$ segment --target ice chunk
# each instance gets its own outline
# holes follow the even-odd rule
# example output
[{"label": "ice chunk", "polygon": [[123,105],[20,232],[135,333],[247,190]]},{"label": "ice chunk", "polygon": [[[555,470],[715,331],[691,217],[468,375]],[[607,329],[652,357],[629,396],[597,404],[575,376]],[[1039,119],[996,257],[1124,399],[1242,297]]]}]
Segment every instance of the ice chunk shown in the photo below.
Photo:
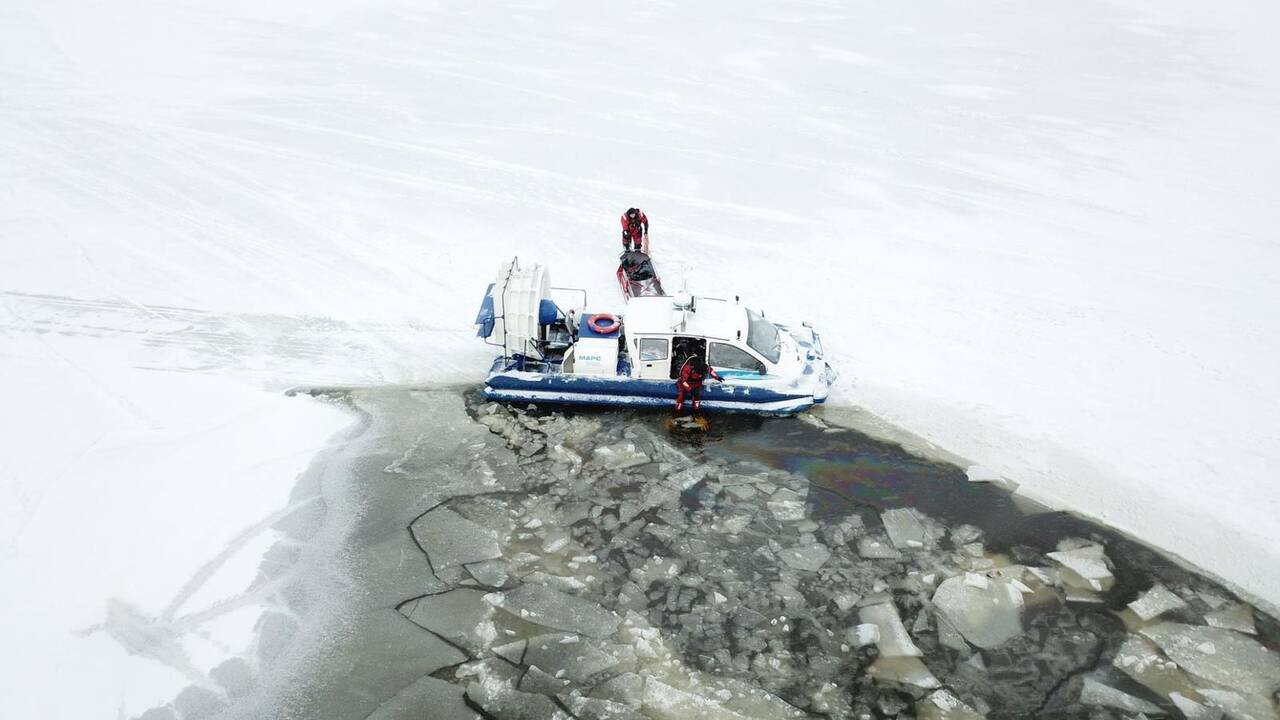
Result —
[{"label": "ice chunk", "polygon": [[519,665],[523,664],[523,657],[527,644],[527,640],[521,639],[512,642],[492,647],[490,651],[513,664]]},{"label": "ice chunk", "polygon": [[497,633],[492,621],[493,608],[483,601],[484,591],[460,588],[439,594],[424,596],[408,602],[400,607],[400,612],[416,624],[435,633],[441,637],[469,650],[476,651],[488,646],[496,639]]},{"label": "ice chunk", "polygon": [[567,532],[563,530],[556,530],[547,532],[541,543],[542,552],[546,554],[553,554],[565,549],[570,544],[570,538]]},{"label": "ice chunk", "polygon": [[749,717],[755,720],[786,720],[791,718],[802,719],[811,716],[773,694],[745,681],[732,678],[713,678],[708,684],[716,688],[712,693],[722,704],[727,709]]},{"label": "ice chunk", "polygon": [[1186,607],[1187,603],[1166,588],[1158,583],[1143,593],[1127,606],[1143,621],[1148,621],[1170,611]]},{"label": "ice chunk", "polygon": [[518,685],[519,691],[547,695],[557,695],[569,691],[573,685],[572,681],[562,677],[551,675],[537,666],[529,666],[521,677]]},{"label": "ice chunk", "polygon": [[803,496],[786,488],[779,488],[771,497],[766,506],[776,519],[781,522],[799,521],[805,518],[805,502]]},{"label": "ice chunk", "polygon": [[901,556],[899,552],[893,547],[879,538],[869,536],[865,536],[859,539],[857,547],[860,556],[867,559],[881,559],[898,560]]},{"label": "ice chunk", "polygon": [[645,720],[645,716],[635,709],[626,705],[608,700],[578,696],[564,695],[560,699],[578,720]]},{"label": "ice chunk", "polygon": [[1113,665],[1132,678],[1157,694],[1166,695],[1176,692],[1194,692],[1190,678],[1173,662],[1162,655],[1152,643],[1136,635],[1129,635],[1117,651],[1112,661]]},{"label": "ice chunk", "polygon": [[891,541],[896,548],[912,550],[919,549],[931,544],[925,526],[916,510],[909,508],[896,508],[884,511],[881,515],[881,520]]},{"label": "ice chunk", "polygon": [[1153,642],[1172,660],[1188,672],[1220,685],[1254,694],[1268,694],[1280,687],[1280,657],[1249,637],[1224,629],[1165,622],[1140,629],[1139,633]]},{"label": "ice chunk", "polygon": [[1187,720],[1222,720],[1224,711],[1215,707],[1207,706],[1189,698],[1178,692],[1173,692],[1168,694],[1171,701]]},{"label": "ice chunk", "polygon": [[745,716],[727,709],[711,699],[673,687],[653,677],[647,677],[644,686],[642,711],[646,716],[660,720],[747,720]]},{"label": "ice chunk", "polygon": [[534,583],[545,586],[557,591],[569,593],[575,593],[585,589],[586,583],[574,576],[553,575],[542,571],[533,571],[522,578],[525,583]]},{"label": "ice chunk", "polygon": [[552,462],[563,464],[568,466],[575,471],[583,464],[583,458],[578,453],[571,449],[565,447],[564,445],[558,443],[551,446],[548,451],[548,456]]},{"label": "ice chunk", "polygon": [[1210,608],[1216,610],[1227,604],[1229,600],[1219,593],[1209,590],[1197,590],[1196,593]]},{"label": "ice chunk", "polygon": [[440,506],[424,514],[412,523],[411,530],[416,541],[426,553],[434,572],[469,563],[484,561],[502,557],[496,533],[465,518],[449,508]]},{"label": "ice chunk", "polygon": [[958,547],[974,543],[982,538],[982,531],[973,525],[967,524],[963,524],[949,530],[950,537],[953,544]]},{"label": "ice chunk", "polygon": [[881,603],[862,607],[859,611],[859,617],[863,623],[875,625],[879,633],[878,647],[881,657],[918,657],[923,654],[914,644],[900,618],[895,606],[889,603]]},{"label": "ice chunk", "polygon": [[487,716],[502,720],[573,720],[547,696],[517,691],[499,683],[481,681],[468,684],[465,691],[466,697],[482,709]]},{"label": "ice chunk", "polygon": [[1066,586],[1065,598],[1068,603],[1098,605],[1106,603],[1104,598],[1094,591],[1070,586]]},{"label": "ice chunk", "polygon": [[828,548],[819,542],[798,547],[783,549],[779,554],[779,558],[789,566],[795,569],[813,572],[818,570],[829,558],[831,554]]},{"label": "ice chunk", "polygon": [[926,689],[932,689],[940,687],[940,683],[918,657],[885,657],[881,656],[867,670],[867,674],[878,681],[896,683]]},{"label": "ice chunk", "polygon": [[1212,688],[1202,688],[1200,692],[1209,704],[1224,711],[1231,720],[1276,720],[1280,715],[1276,710],[1275,705],[1267,697]]},{"label": "ice chunk", "polygon": [[940,616],[937,619],[937,633],[940,644],[946,647],[958,650],[968,650],[969,646],[959,631],[954,628],[949,621]]},{"label": "ice chunk", "polygon": [[1085,705],[1108,707],[1129,712],[1142,713],[1150,715],[1165,715],[1164,711],[1157,705],[1102,683],[1092,677],[1085,677],[1080,697],[1080,702]]},{"label": "ice chunk", "polygon": [[932,693],[926,698],[916,703],[916,712],[918,720],[983,720],[984,716],[964,703],[947,689],[939,689]]},{"label": "ice chunk", "polygon": [[607,671],[632,670],[636,663],[636,655],[630,646],[618,644],[605,644],[571,634],[555,633],[529,638],[522,660],[522,664],[534,666],[554,675],[576,682],[586,682],[591,678]]},{"label": "ice chunk", "polygon": [[737,534],[749,526],[753,518],[749,515],[740,515],[731,517],[722,521],[721,525],[724,530],[731,534]]},{"label": "ice chunk", "polygon": [[693,466],[673,473],[667,477],[667,482],[682,491],[687,490],[705,479],[710,472],[710,468],[706,466]]},{"label": "ice chunk", "polygon": [[642,510],[657,507],[678,505],[681,495],[680,490],[665,483],[651,483],[646,487],[638,501],[638,505]]},{"label": "ice chunk", "polygon": [[603,446],[595,448],[592,453],[595,464],[606,469],[615,470],[630,468],[649,463],[650,459],[645,453],[639,450],[633,442],[625,441],[613,445]]},{"label": "ice chunk", "polygon": [[628,501],[622,501],[618,506],[619,521],[622,523],[628,523],[636,517],[643,509],[636,503]]},{"label": "ice chunk", "polygon": [[1060,577],[1063,582],[1076,587],[1097,592],[1106,592],[1114,583],[1114,577],[1109,568],[1103,546],[1094,544],[1073,549],[1048,553],[1047,556],[1061,566]]},{"label": "ice chunk", "polygon": [[506,564],[500,560],[490,560],[474,563],[465,565],[466,570],[476,581],[483,585],[493,587],[501,587],[507,583],[509,577]]},{"label": "ice chunk", "polygon": [[643,701],[645,678],[636,673],[624,673],[596,686],[591,692],[591,696],[613,701],[634,707],[639,707]]},{"label": "ice chunk", "polygon": [[1237,604],[1219,609],[1209,613],[1204,616],[1207,624],[1212,627],[1236,631],[1250,635],[1257,635],[1252,608],[1244,604]]},{"label": "ice chunk", "polygon": [[629,572],[629,577],[641,587],[648,587],[650,583],[660,580],[669,580],[675,578],[683,568],[683,563],[675,559],[654,555],[646,560],[640,567],[634,568]]},{"label": "ice chunk", "polygon": [[856,647],[863,647],[879,643],[881,637],[878,625],[871,623],[862,623],[846,630],[845,637],[848,643]]},{"label": "ice chunk", "polygon": [[616,615],[596,603],[533,584],[525,584],[511,591],[486,595],[485,600],[509,613],[527,621],[553,629],[576,632],[595,637],[608,636],[615,631],[620,621]]},{"label": "ice chunk", "polygon": [[479,716],[466,706],[463,696],[464,692],[462,687],[426,675],[379,706],[366,720],[407,720],[411,718],[418,720],[479,720]]},{"label": "ice chunk", "polygon": [[[942,582],[933,596],[933,602],[940,618],[948,623],[971,643],[985,649],[994,649],[1022,633],[1022,614],[1024,603],[1021,590],[1004,579],[991,579],[970,573],[962,577],[952,577]],[[975,582],[970,578],[980,578],[982,583]]]}]

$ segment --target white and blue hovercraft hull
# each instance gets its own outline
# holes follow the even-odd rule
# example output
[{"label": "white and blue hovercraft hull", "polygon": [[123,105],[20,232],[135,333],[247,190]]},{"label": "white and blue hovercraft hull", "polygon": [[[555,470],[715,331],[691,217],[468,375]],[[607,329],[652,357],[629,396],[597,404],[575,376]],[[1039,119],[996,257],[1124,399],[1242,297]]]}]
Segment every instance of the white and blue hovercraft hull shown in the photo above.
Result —
[{"label": "white and blue hovercraft hull", "polygon": [[[617,406],[673,409],[675,405],[676,393],[675,381],[666,380],[646,380],[627,377],[590,377],[495,368],[486,381],[483,395],[496,401],[595,406]],[[825,400],[832,373],[823,362],[822,368],[813,370],[823,375],[813,379],[818,388],[789,391],[744,383],[736,384],[732,379],[727,383],[709,382],[702,387],[701,408],[706,411],[782,416],[797,414]]]}]

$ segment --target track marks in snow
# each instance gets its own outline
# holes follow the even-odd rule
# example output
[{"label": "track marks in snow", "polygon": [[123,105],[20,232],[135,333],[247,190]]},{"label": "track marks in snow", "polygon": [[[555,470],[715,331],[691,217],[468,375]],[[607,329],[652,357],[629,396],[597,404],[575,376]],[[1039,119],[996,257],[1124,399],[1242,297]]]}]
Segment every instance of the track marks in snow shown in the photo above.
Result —
[{"label": "track marks in snow", "polygon": [[85,338],[98,338],[125,345],[134,367],[173,372],[196,372],[248,377],[278,388],[298,385],[381,384],[388,374],[400,376],[403,363],[416,363],[426,373],[434,369],[444,373],[457,370],[450,360],[429,349],[456,332],[454,328],[423,323],[353,323],[307,316],[271,315],[231,315],[177,307],[148,305],[127,301],[81,299],[7,292],[0,295],[12,312],[0,320],[0,331],[15,337],[32,337],[58,357],[57,342]]}]

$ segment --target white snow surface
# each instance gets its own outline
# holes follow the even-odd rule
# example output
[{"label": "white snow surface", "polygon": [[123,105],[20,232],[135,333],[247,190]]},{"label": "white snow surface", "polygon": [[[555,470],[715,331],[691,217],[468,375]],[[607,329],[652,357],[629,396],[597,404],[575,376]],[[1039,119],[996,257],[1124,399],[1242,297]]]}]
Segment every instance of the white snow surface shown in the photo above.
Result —
[{"label": "white snow surface", "polygon": [[[855,404],[1021,485],[1022,492],[1055,506],[1076,509],[1185,557],[1264,600],[1280,604],[1280,374],[1280,243],[1280,52],[1270,36],[1280,16],[1276,3],[1127,0],[1062,3],[826,2],[642,4],[323,1],[116,2],[8,0],[0,9],[0,363],[9,386],[0,416],[0,596],[7,619],[0,641],[0,683],[14,717],[117,717],[168,699],[187,680],[178,670],[133,656],[104,633],[73,634],[103,621],[110,597],[170,620],[244,589],[261,547],[235,539],[282,508],[297,472],[347,419],[322,404],[278,395],[289,384],[477,382],[490,356],[468,325],[492,273],[512,255],[549,264],[555,284],[587,287],[597,309],[620,309],[614,278],[621,210],[637,204],[652,218],[654,259],[665,284],[763,306],[772,317],[813,320],[842,376],[830,403]],[[183,646],[199,670],[243,641],[244,624],[214,632],[214,649]],[[204,594],[172,607],[193,578]]]}]

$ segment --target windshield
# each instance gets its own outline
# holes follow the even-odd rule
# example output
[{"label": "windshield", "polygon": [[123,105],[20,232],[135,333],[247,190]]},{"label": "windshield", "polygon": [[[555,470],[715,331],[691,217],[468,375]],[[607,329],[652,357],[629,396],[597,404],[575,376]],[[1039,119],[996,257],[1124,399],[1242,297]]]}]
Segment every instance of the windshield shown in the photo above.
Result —
[{"label": "windshield", "polygon": [[754,311],[747,309],[748,329],[747,344],[771,363],[777,363],[780,357],[781,340],[776,326]]}]

